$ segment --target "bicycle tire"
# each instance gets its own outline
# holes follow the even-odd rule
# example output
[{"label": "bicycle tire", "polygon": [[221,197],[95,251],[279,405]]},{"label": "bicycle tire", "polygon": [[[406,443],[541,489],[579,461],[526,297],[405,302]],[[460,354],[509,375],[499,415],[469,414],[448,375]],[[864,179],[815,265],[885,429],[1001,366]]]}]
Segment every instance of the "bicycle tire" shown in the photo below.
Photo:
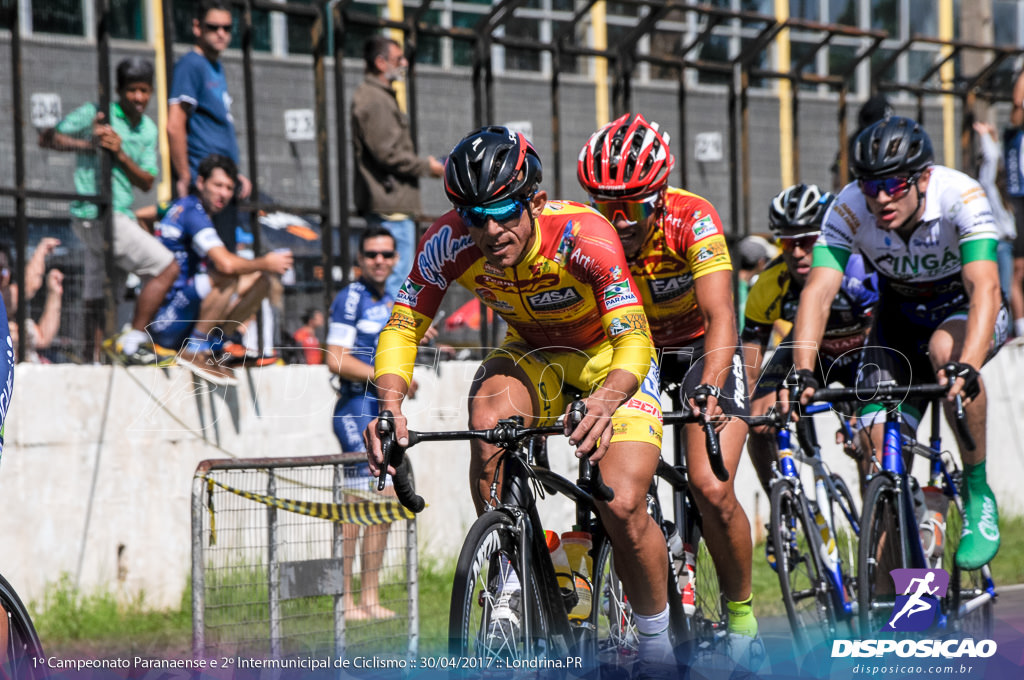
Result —
[{"label": "bicycle tire", "polygon": [[803,654],[808,654],[828,638],[834,638],[836,631],[836,618],[819,552],[820,539],[817,534],[817,528],[808,512],[804,497],[796,492],[794,485],[785,479],[772,485],[770,501],[770,537],[775,549],[776,565],[783,601],[798,651]]},{"label": "bicycle tire", "polygon": [[27,610],[8,581],[0,575],[0,603],[8,616],[8,637],[5,657],[0,660],[0,677],[6,677],[15,680],[40,680],[47,677],[44,653],[39,639]]},{"label": "bicycle tire", "polygon": [[[508,667],[508,662],[521,661],[545,656],[550,629],[543,606],[539,587],[533,572],[521,573],[519,567],[522,532],[510,515],[500,510],[492,510],[481,515],[470,528],[458,560],[452,590],[449,625],[449,650],[455,658],[488,664],[490,668]],[[522,589],[527,592],[528,611],[523,612],[520,598],[519,625],[500,624],[492,620],[492,614],[499,597],[498,588],[503,573],[509,574],[508,569],[515,570]],[[466,669],[467,676],[475,677],[481,673],[482,667]],[[525,639],[523,620],[530,622],[531,639]],[[501,666],[492,665],[501,658]]]},{"label": "bicycle tire", "polygon": [[[879,635],[892,616],[896,595],[894,584],[889,573],[892,569],[908,567],[905,547],[908,534],[904,529],[899,508],[900,499],[896,479],[886,474],[877,474],[869,483],[865,492],[861,529],[858,569],[858,591],[860,636],[872,637]],[[913,537],[919,541],[915,526]]]},{"label": "bicycle tire", "polygon": [[943,603],[954,630],[977,640],[993,638],[994,602],[989,600],[976,609],[962,616],[958,613],[961,606],[985,591],[985,580],[981,569],[973,570],[963,570],[956,563],[955,556],[959,547],[962,522],[960,511],[951,505],[946,517],[945,540],[943,559],[943,565],[952,565],[947,570],[950,574],[949,586]]},{"label": "bicycle tire", "polygon": [[[858,591],[857,577],[859,540],[858,532],[850,518],[859,523],[860,514],[853,496],[847,484],[839,475],[832,473],[831,478],[837,493],[836,497],[830,496],[832,523],[839,556],[844,585],[848,599],[855,599]],[[849,634],[853,635],[855,631],[851,630]],[[848,621],[852,625],[852,618]]]},{"label": "bicycle tire", "polygon": [[631,669],[637,658],[638,650],[638,635],[631,607],[615,568],[614,550],[606,537],[601,539],[595,554],[593,582],[593,606],[590,621],[594,634],[587,653],[591,662],[596,667],[600,678],[627,678],[632,676]]}]

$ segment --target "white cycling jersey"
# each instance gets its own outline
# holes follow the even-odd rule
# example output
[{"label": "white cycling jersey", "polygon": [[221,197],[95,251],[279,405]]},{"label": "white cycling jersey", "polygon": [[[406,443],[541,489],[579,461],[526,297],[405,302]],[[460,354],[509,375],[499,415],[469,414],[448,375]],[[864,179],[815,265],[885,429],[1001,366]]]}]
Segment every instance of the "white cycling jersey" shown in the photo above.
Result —
[{"label": "white cycling jersey", "polygon": [[[878,226],[857,183],[853,182],[844,187],[826,215],[822,232],[814,251],[814,264],[828,266],[843,271],[851,252],[860,252],[881,276],[903,284],[925,284],[949,278],[959,273],[964,263],[979,260],[995,260],[998,233],[990,203],[979,183],[967,175],[951,168],[935,165],[932,169],[925,195],[924,217],[906,241],[893,231],[883,229]],[[914,200],[917,191],[912,188],[905,200]]]}]

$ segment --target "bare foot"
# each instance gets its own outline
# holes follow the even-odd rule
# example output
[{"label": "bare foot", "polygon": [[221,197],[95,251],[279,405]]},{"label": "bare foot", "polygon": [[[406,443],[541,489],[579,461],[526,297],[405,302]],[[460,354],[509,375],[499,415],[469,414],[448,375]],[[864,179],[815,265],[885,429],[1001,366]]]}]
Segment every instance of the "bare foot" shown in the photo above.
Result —
[{"label": "bare foot", "polygon": [[365,610],[362,606],[351,604],[353,605],[346,604],[344,607],[344,616],[346,621],[364,621],[373,618]]},{"label": "bare foot", "polygon": [[398,616],[395,612],[384,607],[379,604],[363,605],[363,611],[369,618],[376,619],[393,619]]}]

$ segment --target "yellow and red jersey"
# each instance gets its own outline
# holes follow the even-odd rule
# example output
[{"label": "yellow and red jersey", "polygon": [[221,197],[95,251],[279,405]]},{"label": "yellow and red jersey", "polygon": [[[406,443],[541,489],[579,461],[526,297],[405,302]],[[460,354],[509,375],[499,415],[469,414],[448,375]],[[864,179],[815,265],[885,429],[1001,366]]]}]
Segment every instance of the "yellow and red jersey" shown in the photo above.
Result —
[{"label": "yellow and red jersey", "polygon": [[432,321],[450,283],[458,281],[509,324],[509,336],[535,348],[573,348],[589,352],[609,344],[612,351],[611,366],[632,372],[641,383],[650,369],[653,346],[638,287],[632,278],[616,233],[607,220],[587,206],[570,201],[549,201],[534,225],[534,240],[516,266],[505,268],[489,264],[455,211],[450,211],[433,224],[421,240],[410,275],[398,295],[389,321],[379,337],[375,375],[398,374],[410,381],[418,342]]},{"label": "yellow and red jersey", "polygon": [[697,305],[694,283],[697,278],[716,271],[731,271],[732,267],[721,221],[715,208],[707,199],[680,189],[669,187],[666,191],[664,214],[643,245],[639,254],[630,264],[630,270],[640,289],[656,348],[683,346],[703,335],[705,331],[703,317]]}]

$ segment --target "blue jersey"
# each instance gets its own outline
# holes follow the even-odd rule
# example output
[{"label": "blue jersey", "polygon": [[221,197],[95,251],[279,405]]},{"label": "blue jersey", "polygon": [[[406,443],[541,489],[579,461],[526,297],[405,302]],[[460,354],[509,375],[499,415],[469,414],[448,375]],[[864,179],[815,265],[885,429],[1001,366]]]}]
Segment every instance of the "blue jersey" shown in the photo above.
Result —
[{"label": "blue jersey", "polygon": [[206,156],[215,153],[227,156],[237,163],[239,154],[233,118],[230,111],[232,100],[228,92],[227,83],[221,62],[211,62],[204,56],[191,50],[175,64],[169,103],[186,105],[190,109],[188,113],[187,134],[188,157],[193,183],[198,175],[198,165]]},{"label": "blue jersey", "polygon": [[224,246],[209,216],[203,207],[201,200],[196,196],[190,196],[174,201],[162,219],[156,223],[154,232],[159,241],[173,253],[180,269],[179,275],[172,288],[177,289],[184,288],[197,274],[206,273],[206,256],[214,247]]},{"label": "blue jersey", "polygon": [[[360,279],[339,291],[331,306],[327,336],[327,344],[345,348],[350,354],[367,364],[373,365],[379,334],[389,319],[394,300],[387,292],[378,297],[374,291],[364,280]],[[341,398],[346,399],[365,392],[365,384],[355,385],[343,380]]]},{"label": "blue jersey", "polygon": [[13,342],[9,332],[9,327],[5,304],[1,295],[0,298],[0,453],[2,453],[4,440],[4,424],[13,391],[14,369],[15,358]]}]

